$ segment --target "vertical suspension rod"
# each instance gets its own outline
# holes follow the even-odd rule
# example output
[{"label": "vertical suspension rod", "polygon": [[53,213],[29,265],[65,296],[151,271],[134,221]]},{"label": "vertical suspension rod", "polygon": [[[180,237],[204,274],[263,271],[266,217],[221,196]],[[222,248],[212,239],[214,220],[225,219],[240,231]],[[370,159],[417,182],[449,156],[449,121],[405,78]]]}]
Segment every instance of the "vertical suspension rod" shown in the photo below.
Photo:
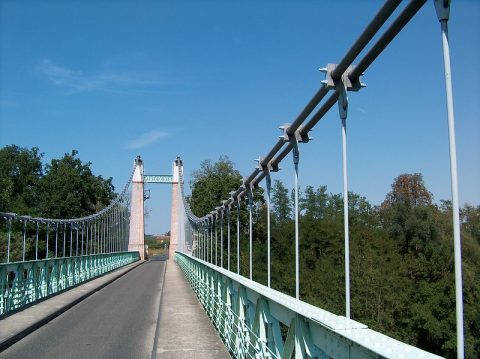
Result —
[{"label": "vertical suspension rod", "polygon": [[222,209],[221,215],[220,234],[221,243],[220,258],[220,265],[223,269],[223,256],[224,240],[223,235],[224,217],[224,209]]},{"label": "vertical suspension rod", "polygon": [[10,257],[11,239],[12,223],[12,219],[10,216],[8,219],[9,228],[8,229],[8,233],[7,250],[7,263],[11,262],[10,261]]},{"label": "vertical suspension rod", "polygon": [[344,117],[342,120],[342,151],[343,173],[343,191],[344,221],[344,229],[345,271],[345,290],[346,312],[346,317],[350,319],[350,272],[349,237],[349,211],[348,188],[347,165],[347,156],[346,133],[346,120]]},{"label": "vertical suspension rod", "polygon": [[230,219],[230,214],[231,214],[230,210],[230,206],[229,204],[227,211],[227,270],[231,271],[230,270],[230,266],[231,260],[230,261],[231,251],[231,238]]},{"label": "vertical suspension rod", "polygon": [[251,281],[253,277],[253,273],[252,262],[253,262],[252,255],[253,257],[252,248],[253,234],[252,229],[253,231],[252,220],[252,211],[253,201],[252,196],[253,196],[252,192],[252,188],[253,187],[249,186],[247,194],[248,194],[249,216],[249,278]]},{"label": "vertical suspension rod", "polygon": [[295,177],[294,178],[294,205],[295,219],[294,217],[295,225],[295,287],[296,299],[300,299],[299,295],[299,232],[299,209],[298,205],[299,197],[298,170],[299,158],[299,154],[298,143],[296,139],[292,139],[293,144],[293,157]]},{"label": "vertical suspension rod", "polygon": [[240,200],[237,196],[237,274],[240,274]]},{"label": "vertical suspension rod", "polygon": [[268,171],[266,179],[267,197],[267,281],[268,287],[271,287],[271,178],[269,170]]},{"label": "vertical suspension rod", "polygon": [[457,161],[456,154],[456,144],[454,111],[452,81],[448,29],[448,24],[450,5],[450,1],[441,1],[435,0],[436,12],[441,25],[441,32],[443,52],[446,100],[449,136],[450,169],[451,175],[452,208],[454,240],[454,256],[455,278],[456,310],[457,352],[457,358],[464,358],[464,329],[463,306],[462,264],[461,247],[460,218],[459,211]]}]

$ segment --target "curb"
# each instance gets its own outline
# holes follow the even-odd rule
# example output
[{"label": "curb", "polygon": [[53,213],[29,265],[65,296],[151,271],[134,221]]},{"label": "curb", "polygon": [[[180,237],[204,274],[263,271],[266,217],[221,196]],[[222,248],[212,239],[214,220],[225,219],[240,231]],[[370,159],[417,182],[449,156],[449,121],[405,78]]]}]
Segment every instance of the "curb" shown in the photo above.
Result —
[{"label": "curb", "polygon": [[161,288],[161,292],[159,302],[158,312],[157,319],[157,323],[154,336],[154,343],[151,355],[151,359],[156,359],[157,355],[157,349],[158,343],[159,331],[161,316],[161,307],[163,296],[163,290],[165,282],[165,278],[167,269],[169,262],[170,261],[166,259],[162,276]]}]

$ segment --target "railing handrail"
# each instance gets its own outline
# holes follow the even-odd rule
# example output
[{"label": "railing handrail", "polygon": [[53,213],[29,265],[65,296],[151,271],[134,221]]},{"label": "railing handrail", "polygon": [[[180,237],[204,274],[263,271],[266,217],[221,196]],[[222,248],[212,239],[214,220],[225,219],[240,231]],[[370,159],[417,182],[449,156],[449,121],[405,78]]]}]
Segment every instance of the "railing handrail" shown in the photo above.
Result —
[{"label": "railing handrail", "polygon": [[[275,349],[271,343],[267,348],[279,354],[278,357],[290,357],[291,353],[285,352],[291,349],[291,340],[297,340],[300,344],[308,348],[310,352],[321,351],[329,357],[348,358],[353,357],[361,353],[362,357],[379,358],[396,358],[401,353],[403,358],[426,358],[437,359],[441,357],[405,343],[370,329],[362,323],[331,313],[219,267],[182,252],[176,251],[176,258],[204,308],[210,316],[226,345],[232,350],[228,343],[228,337],[223,328],[217,325],[225,317],[217,318],[227,312],[232,312],[239,323],[233,325],[235,333],[229,335],[244,336],[242,328],[246,327],[249,333],[253,333],[262,326],[256,320],[266,320],[271,331],[280,330],[278,322],[290,327],[284,343],[279,333],[270,333],[259,336],[243,338],[246,343],[256,340],[255,346],[250,344],[248,351],[267,345],[265,339],[275,337]],[[303,325],[303,329],[296,328],[293,323]],[[243,320],[239,314],[239,310],[243,311]],[[266,303],[265,308],[261,310],[262,303]],[[331,342],[333,338],[337,339],[336,343]]]}]

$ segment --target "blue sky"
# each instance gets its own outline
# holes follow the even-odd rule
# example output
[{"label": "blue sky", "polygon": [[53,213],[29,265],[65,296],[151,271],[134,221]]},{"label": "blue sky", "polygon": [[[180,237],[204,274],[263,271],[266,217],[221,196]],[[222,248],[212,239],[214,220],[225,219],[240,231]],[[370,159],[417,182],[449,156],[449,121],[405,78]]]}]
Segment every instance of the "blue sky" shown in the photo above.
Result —
[{"label": "blue sky", "polygon": [[[92,161],[94,173],[113,178],[116,189],[121,190],[130,174],[134,157],[139,153],[144,160],[146,174],[162,174],[171,172],[171,163],[178,154],[183,158],[187,177],[206,159],[216,160],[221,155],[228,155],[243,175],[251,174],[255,159],[266,154],[280,134],[277,126],[293,121],[319,87],[323,76],[317,68],[339,61],[382,4],[378,1],[195,1],[10,1],[0,0],[0,145],[14,144],[24,147],[38,146],[48,161],[76,148],[82,161]],[[421,172],[429,189],[437,200],[450,198],[448,139],[440,32],[433,5],[430,0],[405,29],[367,71],[363,79],[367,86],[359,92],[349,94],[350,108],[348,123],[349,189],[365,196],[374,204],[381,203],[395,177],[403,173]],[[480,79],[480,2],[472,1],[453,1],[450,28],[461,203],[480,204],[480,102],[478,86]],[[335,106],[310,134],[315,140],[301,146],[300,185],[327,185],[331,192],[341,192],[342,181],[340,120]],[[160,233],[169,230],[170,187],[166,185],[149,185],[153,196],[147,203],[150,212],[147,233]],[[293,177],[290,155],[281,163],[282,171],[275,176],[290,185]]]}]

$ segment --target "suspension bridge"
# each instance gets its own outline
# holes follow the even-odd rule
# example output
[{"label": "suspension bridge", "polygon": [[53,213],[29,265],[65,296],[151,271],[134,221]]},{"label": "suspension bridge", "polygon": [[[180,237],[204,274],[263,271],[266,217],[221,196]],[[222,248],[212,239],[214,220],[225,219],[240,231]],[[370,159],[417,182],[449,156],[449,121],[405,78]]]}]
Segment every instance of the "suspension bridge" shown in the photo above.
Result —
[{"label": "suspension bridge", "polygon": [[[225,358],[229,357],[248,358],[434,358],[438,356],[389,337],[351,319],[350,286],[347,155],[348,93],[363,89],[362,75],[427,1],[412,0],[394,16],[401,1],[387,0],[342,59],[321,69],[326,76],[320,88],[294,120],[281,126],[281,136],[237,189],[203,217],[196,216],[189,207],[184,188],[183,162],[180,157],[174,160],[172,174],[159,176],[144,174],[142,158],[137,157],[125,189],[103,210],[89,217],[70,219],[35,218],[13,213],[0,213],[1,244],[6,254],[0,266],[0,343],[1,357],[15,358],[40,357]],[[298,167],[301,147],[309,144],[309,133],[336,103],[342,125],[344,192],[345,314],[337,315],[304,302],[300,296]],[[294,170],[295,266],[295,296],[287,295],[271,288],[270,228],[271,176],[291,152]],[[450,142],[454,236],[458,359],[464,357],[464,347],[460,239],[454,124],[448,36],[449,1],[435,0],[444,51],[445,75]],[[145,183],[166,183],[172,186],[171,233],[168,261],[157,257],[146,260],[144,224]],[[253,191],[259,186],[265,187],[267,212],[267,286],[253,280],[253,257],[252,244],[256,239],[252,229]],[[248,276],[240,275],[240,209],[243,205],[248,213]],[[11,254],[13,243],[21,247],[21,256]],[[235,241],[237,253],[234,257],[230,250]],[[390,25],[382,32],[386,20],[391,20]]]}]

